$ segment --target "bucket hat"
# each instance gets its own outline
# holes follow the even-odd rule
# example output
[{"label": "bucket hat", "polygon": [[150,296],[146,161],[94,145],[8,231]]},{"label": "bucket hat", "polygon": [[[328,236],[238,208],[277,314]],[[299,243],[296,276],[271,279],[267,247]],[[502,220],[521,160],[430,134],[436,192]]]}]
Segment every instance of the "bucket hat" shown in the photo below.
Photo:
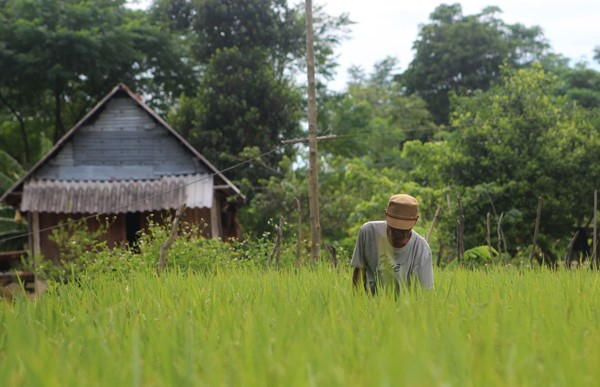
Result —
[{"label": "bucket hat", "polygon": [[385,211],[387,224],[392,228],[406,230],[411,229],[416,223],[419,217],[418,210],[418,201],[412,196],[405,194],[398,194],[390,197],[387,207]]}]

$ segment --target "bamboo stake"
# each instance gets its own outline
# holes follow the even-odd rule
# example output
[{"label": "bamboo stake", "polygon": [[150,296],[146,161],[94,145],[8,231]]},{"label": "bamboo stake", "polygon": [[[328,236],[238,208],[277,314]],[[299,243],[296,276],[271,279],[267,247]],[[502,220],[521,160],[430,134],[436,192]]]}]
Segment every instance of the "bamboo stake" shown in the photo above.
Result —
[{"label": "bamboo stake", "polygon": [[326,249],[330,256],[332,261],[333,266],[337,268],[338,264],[337,258],[337,254],[335,246],[331,245],[327,245],[326,248]]},{"label": "bamboo stake", "polygon": [[441,266],[441,262],[443,249],[443,239],[441,238],[439,238],[439,246],[438,255],[437,259],[436,266],[439,267]]},{"label": "bamboo stake", "polygon": [[281,216],[279,220],[279,225],[275,228],[277,228],[277,234],[275,243],[268,261],[270,265],[275,257],[276,268],[279,269],[280,265],[281,247],[282,232],[283,228],[284,218]]},{"label": "bamboo stake", "polygon": [[579,234],[579,230],[577,230],[573,236],[571,240],[568,245],[564,263],[565,268],[570,268],[570,265],[572,253],[572,248],[573,250],[574,243],[577,238]]},{"label": "bamboo stake", "polygon": [[311,226],[311,261],[313,265],[320,260],[320,231],[319,208],[318,164],[317,145],[317,115],[316,98],[315,75],[315,59],[313,42],[314,38],[312,10],[312,0],[306,0],[306,56],[307,70],[308,92],[309,155],[309,202]]},{"label": "bamboo stake", "polygon": [[534,257],[537,244],[537,240],[538,236],[539,226],[543,201],[542,197],[538,197],[538,202],[536,218],[534,230],[534,235],[532,249],[529,260],[531,265]]},{"label": "bamboo stake", "polygon": [[437,219],[439,215],[441,208],[438,206],[435,213],[431,224],[426,237],[426,241],[429,241],[430,237]]},{"label": "bamboo stake", "polygon": [[491,238],[490,219],[491,215],[490,212],[488,212],[486,218],[486,240],[488,248],[488,250],[492,255]]},{"label": "bamboo stake", "polygon": [[186,203],[182,203],[176,212],[175,217],[169,236],[165,242],[160,246],[160,256],[159,263],[157,269],[157,274],[160,276],[165,266],[167,257],[167,253],[172,244],[175,239],[177,232],[178,226],[181,218],[184,212],[186,207]]},{"label": "bamboo stake", "polygon": [[597,188],[594,192],[594,205],[593,228],[593,241],[592,260],[596,269],[599,267],[599,253],[597,249],[598,241],[597,215],[598,207],[598,192]]},{"label": "bamboo stake", "polygon": [[458,262],[460,263],[462,256],[463,258],[464,252],[464,215],[460,197],[461,196],[457,195],[457,202],[459,209],[459,217],[457,221],[457,250]]},{"label": "bamboo stake", "polygon": [[296,197],[297,209],[298,213],[297,232],[296,256],[295,265],[296,268],[299,268],[300,264],[301,242],[302,244],[302,219],[301,206],[301,202],[298,197],[297,199]]},{"label": "bamboo stake", "polygon": [[501,243],[502,239],[502,234],[501,225],[503,216],[503,212],[502,212],[499,217],[497,225],[497,236],[498,240],[497,241],[498,246],[498,250],[500,257],[502,254],[502,247]]}]

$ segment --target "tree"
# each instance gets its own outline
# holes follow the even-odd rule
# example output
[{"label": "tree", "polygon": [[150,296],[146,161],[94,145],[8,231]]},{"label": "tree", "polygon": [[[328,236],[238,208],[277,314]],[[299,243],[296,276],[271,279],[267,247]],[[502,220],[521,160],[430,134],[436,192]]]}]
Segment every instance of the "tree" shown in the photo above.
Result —
[{"label": "tree", "polygon": [[413,44],[415,57],[401,77],[408,93],[415,93],[424,99],[438,123],[448,123],[449,115],[449,93],[454,92],[462,94],[478,90],[485,90],[500,76],[499,67],[504,63],[513,66],[521,66],[529,64],[541,56],[548,47],[539,27],[528,28],[520,24],[506,24],[496,16],[501,10],[496,7],[487,7],[479,14],[463,16],[461,4],[443,5],[437,7],[430,16],[431,23],[421,26],[417,40]]},{"label": "tree", "polygon": [[[15,212],[14,208],[3,206],[0,202],[0,251],[22,249],[27,240],[27,227],[23,220]],[[3,150],[0,150],[0,196],[17,181],[25,172],[20,164],[16,160]]]},{"label": "tree", "polygon": [[320,148],[325,152],[349,158],[367,156],[379,166],[399,167],[398,162],[403,143],[413,139],[430,140],[437,128],[422,99],[416,96],[404,96],[401,87],[394,79],[398,61],[393,58],[387,58],[375,64],[372,73],[366,76],[357,68],[351,69],[351,79],[345,92],[327,99],[319,116],[321,120],[320,125],[324,132],[333,133],[339,136],[336,140],[320,144]]},{"label": "tree", "polygon": [[[573,227],[582,225],[592,215],[591,204],[595,186],[600,179],[600,168],[594,160],[600,152],[600,121],[593,112],[575,106],[565,97],[555,97],[557,78],[536,65],[529,69],[504,69],[502,81],[485,92],[479,92],[472,96],[459,97],[454,101],[456,109],[451,116],[453,130],[445,143],[420,145],[416,142],[405,148],[405,156],[411,159],[415,166],[412,176],[422,184],[433,183],[439,186],[444,184],[463,197],[463,206],[468,223],[465,234],[472,237],[466,243],[472,247],[481,244],[484,239],[486,213],[505,213],[507,237],[514,253],[530,244],[538,197],[542,197],[544,201],[540,231],[548,241],[566,246]],[[430,175],[430,181],[424,181],[419,178]]]},{"label": "tree", "polygon": [[[202,70],[202,81],[193,95],[186,95],[168,117],[174,128],[180,132],[219,168],[223,169],[267,152],[264,156],[255,158],[243,168],[232,169],[226,172],[244,191],[251,200],[255,189],[259,189],[273,174],[281,176],[277,165],[284,155],[291,156],[295,147],[279,148],[281,140],[300,136],[303,109],[301,88],[296,85],[296,76],[305,56],[305,28],[304,11],[301,6],[289,7],[287,0],[228,0],[224,1],[202,0],[195,2],[176,0],[158,0],[152,6],[152,14],[158,21],[182,36],[192,48],[194,61]],[[334,64],[333,49],[341,40],[349,23],[346,15],[331,17],[319,11],[316,22],[318,47],[317,54],[325,77]]]},{"label": "tree", "polygon": [[[125,0],[89,2],[81,0],[7,0],[0,3],[0,111],[12,125],[3,125],[3,130],[16,130],[20,133],[19,144],[2,145],[23,163],[28,164],[39,158],[41,146],[32,147],[31,143],[45,137],[55,143],[89,108],[118,83],[124,82],[141,94],[153,96],[151,102],[160,110],[189,86],[190,67],[180,60],[177,41],[153,26],[148,25],[144,13],[125,8]],[[52,127],[52,132],[44,132]]]},{"label": "tree", "polygon": [[266,54],[259,50],[242,52],[236,47],[218,50],[207,65],[195,98],[182,99],[178,112],[173,118],[173,122],[180,131],[188,136],[190,143],[198,149],[219,168],[227,168],[251,157],[267,153],[261,157],[255,159],[243,168],[237,168],[226,172],[228,176],[240,183],[246,178],[245,186],[250,189],[275,172],[278,164],[284,154],[290,153],[290,148],[277,149],[282,139],[291,138],[300,135],[301,99],[296,89],[286,81],[277,79],[272,68],[265,60]]},{"label": "tree", "polygon": [[[181,0],[155,0],[151,8],[151,14],[155,20],[171,30],[184,36],[193,49],[193,56],[198,64],[207,64],[216,52],[222,49],[236,47],[240,51],[260,49],[264,51],[267,60],[272,66],[277,79],[281,79],[294,75],[305,67],[305,49],[306,48],[304,2],[291,7],[286,0],[201,0],[197,1]],[[314,13],[315,35],[315,51],[317,71],[320,75],[328,79],[333,76],[333,71],[337,65],[334,59],[334,50],[348,35],[348,26],[352,24],[347,14],[332,16],[325,13],[322,7],[316,7]]]}]

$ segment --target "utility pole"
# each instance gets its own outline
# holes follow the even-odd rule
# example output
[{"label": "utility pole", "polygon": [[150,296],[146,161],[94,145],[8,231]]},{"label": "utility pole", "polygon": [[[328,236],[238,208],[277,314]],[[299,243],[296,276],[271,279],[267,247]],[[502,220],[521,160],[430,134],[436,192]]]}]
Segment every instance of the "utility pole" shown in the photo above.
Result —
[{"label": "utility pole", "polygon": [[311,230],[311,261],[313,265],[320,260],[320,235],[319,202],[318,167],[317,140],[317,118],[316,97],[314,48],[313,44],[314,38],[312,12],[312,0],[306,0],[306,54],[308,89],[308,117],[309,131],[308,135],[309,139],[309,199]]}]

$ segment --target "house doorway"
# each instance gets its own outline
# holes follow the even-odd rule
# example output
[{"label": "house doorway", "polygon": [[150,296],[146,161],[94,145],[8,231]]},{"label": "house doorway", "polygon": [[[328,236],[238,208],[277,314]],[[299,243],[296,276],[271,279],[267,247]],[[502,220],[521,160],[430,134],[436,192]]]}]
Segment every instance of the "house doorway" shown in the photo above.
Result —
[{"label": "house doorway", "polygon": [[130,247],[135,247],[139,234],[138,234],[141,228],[141,212],[128,212],[125,217],[126,225],[126,235],[127,241]]}]

